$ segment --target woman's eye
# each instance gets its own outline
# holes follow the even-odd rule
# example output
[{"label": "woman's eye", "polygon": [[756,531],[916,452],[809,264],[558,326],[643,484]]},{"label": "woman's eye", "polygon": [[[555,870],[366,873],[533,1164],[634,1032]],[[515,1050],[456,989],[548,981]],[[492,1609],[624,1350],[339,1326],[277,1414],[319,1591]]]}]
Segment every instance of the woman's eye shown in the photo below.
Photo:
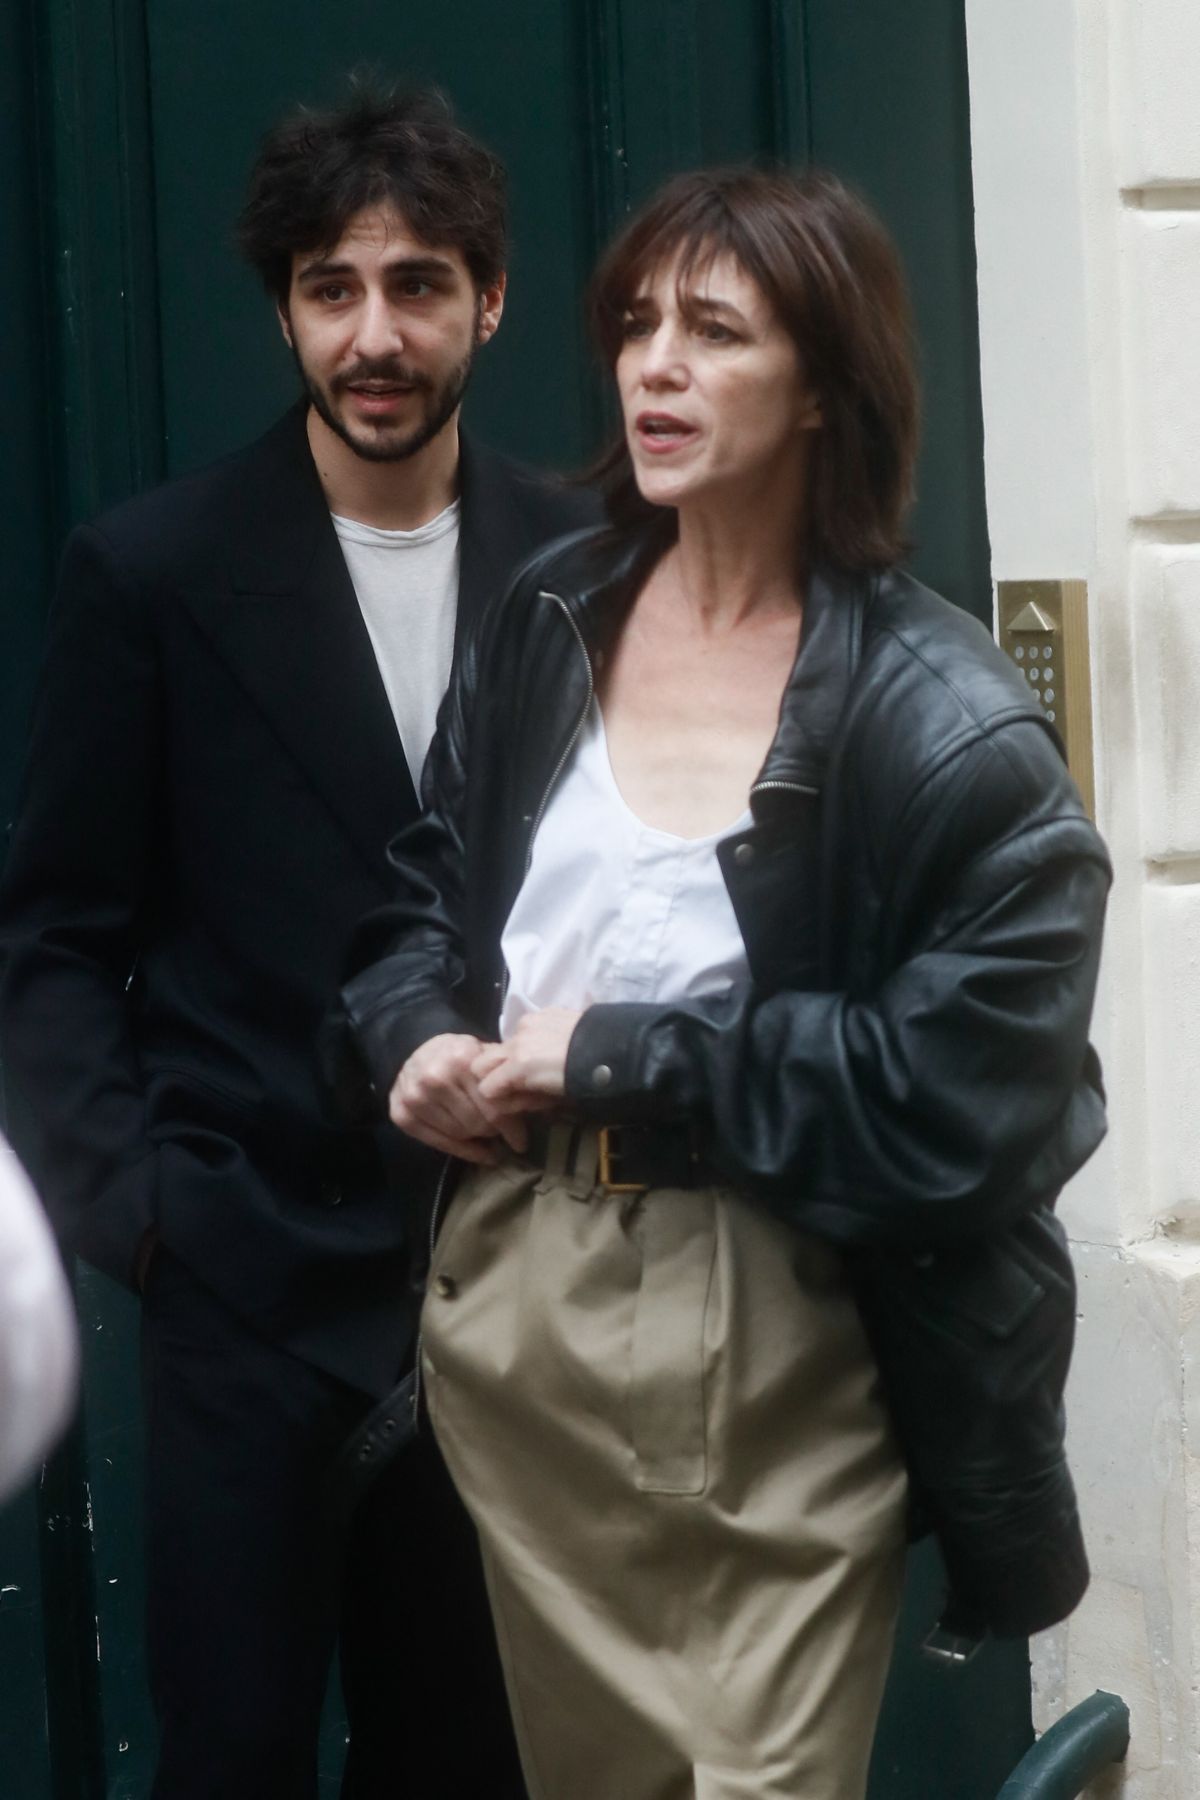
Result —
[{"label": "woman's eye", "polygon": [[646,319],[626,314],[621,323],[621,332],[623,339],[628,340],[644,338],[650,335],[652,327]]},{"label": "woman's eye", "polygon": [[707,342],[716,344],[731,343],[736,342],[736,334],[728,327],[714,320],[710,320],[702,323],[699,327],[699,335]]}]

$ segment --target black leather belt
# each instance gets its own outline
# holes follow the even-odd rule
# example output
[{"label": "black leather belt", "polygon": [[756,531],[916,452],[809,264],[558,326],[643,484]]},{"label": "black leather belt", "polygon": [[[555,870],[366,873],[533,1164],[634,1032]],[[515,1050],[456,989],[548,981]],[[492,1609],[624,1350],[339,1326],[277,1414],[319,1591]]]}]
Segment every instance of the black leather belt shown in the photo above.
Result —
[{"label": "black leather belt", "polygon": [[529,1126],[528,1159],[556,1173],[584,1177],[614,1193],[639,1193],[654,1188],[688,1189],[720,1184],[724,1179],[700,1150],[695,1130],[689,1123],[593,1126],[562,1120],[532,1119]]},{"label": "black leather belt", "polygon": [[352,1434],[346,1439],[326,1475],[322,1497],[326,1517],[341,1530],[346,1528],[368,1488],[401,1449],[411,1443],[417,1432],[417,1391],[415,1370],[410,1370],[390,1393],[364,1416]]}]

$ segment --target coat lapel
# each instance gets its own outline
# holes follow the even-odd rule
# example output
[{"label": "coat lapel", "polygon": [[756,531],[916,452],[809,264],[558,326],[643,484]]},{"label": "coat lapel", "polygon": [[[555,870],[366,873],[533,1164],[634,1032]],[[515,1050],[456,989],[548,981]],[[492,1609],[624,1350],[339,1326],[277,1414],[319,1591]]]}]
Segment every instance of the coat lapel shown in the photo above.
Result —
[{"label": "coat lapel", "polygon": [[398,732],[309,449],[301,405],[265,438],[241,494],[232,532],[228,588],[187,595],[192,615],[376,874],[382,873],[387,842],[415,814],[417,802]]},{"label": "coat lapel", "polygon": [[462,501],[460,547],[459,602],[456,631],[456,645],[492,599],[500,594],[521,562],[538,547],[545,533],[525,515],[520,477],[515,469],[463,431],[460,435],[460,487]]}]

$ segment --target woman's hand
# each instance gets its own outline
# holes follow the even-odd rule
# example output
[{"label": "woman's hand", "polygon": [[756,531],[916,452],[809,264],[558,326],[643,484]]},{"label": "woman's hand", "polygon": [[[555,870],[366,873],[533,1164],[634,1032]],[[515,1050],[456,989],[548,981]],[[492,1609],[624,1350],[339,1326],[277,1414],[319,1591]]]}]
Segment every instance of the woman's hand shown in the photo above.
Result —
[{"label": "woman's hand", "polygon": [[519,1154],[526,1147],[526,1128],[516,1108],[498,1108],[483,1093],[472,1067],[483,1051],[500,1047],[486,1045],[472,1035],[447,1033],[429,1039],[404,1062],[389,1095],[389,1118],[398,1128],[434,1149],[477,1164],[494,1164],[499,1158],[499,1139]]},{"label": "woman's hand", "polygon": [[563,1008],[548,1008],[524,1014],[511,1038],[504,1043],[484,1046],[473,1061],[472,1069],[482,1101],[502,1113],[543,1110],[564,1092],[568,1045],[582,1012]]}]

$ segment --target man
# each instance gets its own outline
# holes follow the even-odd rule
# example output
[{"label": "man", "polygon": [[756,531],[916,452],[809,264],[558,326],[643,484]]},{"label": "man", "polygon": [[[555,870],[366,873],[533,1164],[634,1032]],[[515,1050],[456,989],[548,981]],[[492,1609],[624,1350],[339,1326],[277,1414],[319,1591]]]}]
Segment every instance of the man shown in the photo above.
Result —
[{"label": "man", "polygon": [[514,569],[540,543],[596,516],[592,499],[552,489],[461,436],[458,412],[475,353],[499,327],[505,294],[503,174],[495,159],[458,129],[437,96],[357,98],[343,111],[287,121],[265,140],[240,225],[241,246],[267,283],[307,398],[251,449],[130,503],[73,535],[64,561],[24,798],[0,895],[3,1055],[37,1125],[27,1153],[70,1243],[118,1281],[143,1287],[147,1422],[148,1654],[162,1741],[154,1800],[302,1800],[314,1794],[318,1716],[345,1592],[342,1656],[352,1743],[343,1794],[416,1800],[521,1794],[470,1536],[427,1438],[402,1452],[359,1511],[345,1547],[330,1525],[322,1487],[338,1447],[411,1360],[432,1160],[397,1136],[338,1129],[323,1118],[311,1041],[355,921],[387,895],[387,841],[417,813],[417,782],[457,638]]}]

